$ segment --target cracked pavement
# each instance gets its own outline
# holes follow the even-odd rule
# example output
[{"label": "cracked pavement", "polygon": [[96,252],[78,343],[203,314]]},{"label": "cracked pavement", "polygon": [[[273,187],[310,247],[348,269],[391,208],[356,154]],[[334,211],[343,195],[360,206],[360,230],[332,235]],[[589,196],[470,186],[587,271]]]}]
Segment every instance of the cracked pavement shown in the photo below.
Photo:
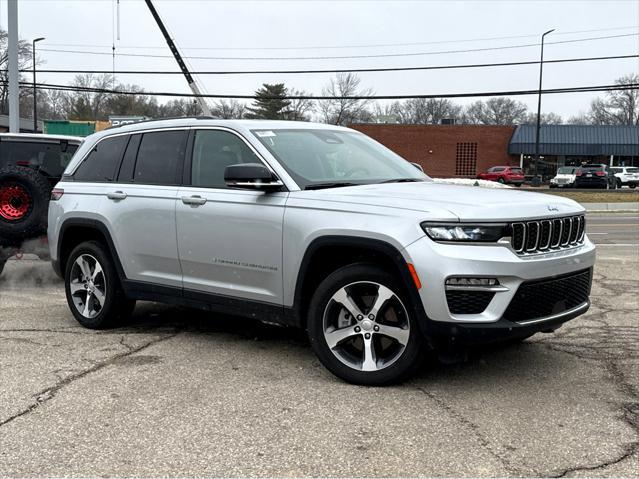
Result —
[{"label": "cracked pavement", "polygon": [[0,476],[394,476],[549,476],[554,477],[639,476],[639,253],[637,247],[617,246],[599,249],[590,311],[553,334],[539,334],[519,344],[488,348],[473,352],[466,362],[450,366],[432,362],[412,381],[392,388],[364,388],[343,384],[320,366],[301,332],[230,317],[212,317],[206,313],[147,303],[138,304],[131,324],[121,329],[95,332],[77,326],[67,308],[61,285],[55,280],[44,262],[10,262],[0,286]]}]

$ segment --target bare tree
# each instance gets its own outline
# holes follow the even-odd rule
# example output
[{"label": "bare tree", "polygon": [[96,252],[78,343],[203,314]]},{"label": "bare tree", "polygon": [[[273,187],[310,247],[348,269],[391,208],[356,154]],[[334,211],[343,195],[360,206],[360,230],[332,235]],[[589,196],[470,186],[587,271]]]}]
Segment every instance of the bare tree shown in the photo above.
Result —
[{"label": "bare tree", "polygon": [[[560,115],[553,112],[543,113],[542,112],[541,117],[540,124],[555,125],[563,124],[563,119]],[[536,124],[537,118],[537,113],[529,113],[526,118],[525,123],[532,124]]]},{"label": "bare tree", "polygon": [[401,108],[402,104],[397,101],[391,103],[385,103],[375,102],[373,106],[372,111],[373,117],[375,122],[380,123],[400,123],[401,112]]},{"label": "bare tree", "polygon": [[441,120],[449,118],[458,119],[462,117],[462,107],[447,99],[435,99],[415,98],[398,105],[401,123],[412,124],[439,124]]},{"label": "bare tree", "polygon": [[463,121],[470,124],[499,125],[511,125],[525,122],[527,115],[527,107],[524,103],[504,97],[492,98],[486,101],[479,100],[469,105],[465,110]]},{"label": "bare tree", "polygon": [[239,119],[243,118],[246,111],[246,105],[234,99],[228,101],[223,99],[214,103],[212,110],[213,115],[225,119]]},{"label": "bare tree", "polygon": [[[290,103],[288,107],[287,115],[287,119],[299,121],[310,121],[310,115],[315,109],[315,102],[310,99],[289,99]],[[288,96],[311,96],[304,91],[295,89],[291,89]]]},{"label": "bare tree", "polygon": [[[0,30],[0,113],[8,113],[8,33],[4,30]],[[18,66],[20,70],[32,67],[32,51],[30,43],[24,40],[19,40],[18,47]],[[31,90],[20,88],[20,108],[21,114],[26,114],[30,105],[32,109],[32,95]],[[24,81],[24,76],[20,74],[20,80]]]},{"label": "bare tree", "polygon": [[373,89],[366,89],[360,90],[361,79],[353,73],[339,73],[336,77],[331,79],[329,84],[322,89],[322,96],[335,97],[335,99],[319,101],[319,109],[324,122],[339,125],[343,125],[365,121],[370,121],[372,115],[368,108],[371,102],[369,99],[348,99],[342,97],[350,97],[354,96],[365,97],[373,95]]},{"label": "bare tree", "polygon": [[198,116],[202,115],[201,107],[198,101],[193,98],[187,98],[183,99],[175,99],[159,106],[158,113],[159,117],[171,117],[194,116]]},{"label": "bare tree", "polygon": [[115,81],[113,75],[109,74],[102,74],[98,75],[90,74],[82,74],[76,76],[71,84],[72,87],[76,87],[81,90],[70,92],[70,103],[69,118],[80,120],[105,120],[108,115],[106,106],[111,94],[100,90],[106,90],[113,89]]},{"label": "bare tree", "polygon": [[[609,91],[603,99],[599,98],[592,101],[588,116],[591,124],[608,125],[639,125],[639,88],[622,90]],[[616,85],[624,85],[639,84],[639,73],[632,73],[619,78],[615,82]]]}]

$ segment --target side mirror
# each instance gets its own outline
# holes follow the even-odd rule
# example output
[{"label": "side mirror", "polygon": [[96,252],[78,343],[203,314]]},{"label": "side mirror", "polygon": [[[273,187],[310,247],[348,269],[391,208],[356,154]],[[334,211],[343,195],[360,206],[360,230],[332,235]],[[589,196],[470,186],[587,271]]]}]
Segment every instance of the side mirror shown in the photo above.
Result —
[{"label": "side mirror", "polygon": [[263,165],[258,163],[248,163],[244,164],[238,164],[227,166],[224,172],[224,177],[226,185],[231,188],[249,189],[269,192],[270,191],[277,191],[281,189],[283,184],[270,170]]},{"label": "side mirror", "polygon": [[413,166],[422,172],[424,172],[424,170],[422,166],[418,163],[414,162],[410,162]]}]

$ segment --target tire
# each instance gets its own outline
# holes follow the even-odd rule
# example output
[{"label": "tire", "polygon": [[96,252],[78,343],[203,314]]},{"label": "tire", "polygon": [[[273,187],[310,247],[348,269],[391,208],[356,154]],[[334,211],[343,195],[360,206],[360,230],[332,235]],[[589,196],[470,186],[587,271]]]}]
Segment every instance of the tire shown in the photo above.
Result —
[{"label": "tire", "polygon": [[522,185],[522,183],[515,183],[516,188],[517,187],[521,187]]},{"label": "tire", "polygon": [[497,181],[502,184],[506,183],[505,182],[504,178],[503,177],[499,177]]},{"label": "tire", "polygon": [[129,317],[135,305],[135,301],[126,298],[122,289],[119,278],[113,264],[109,253],[101,243],[94,241],[80,243],[71,253],[67,262],[65,272],[65,289],[68,305],[76,320],[83,326],[90,329],[104,329],[116,326],[120,324]]},{"label": "tire", "polygon": [[[423,337],[416,319],[408,312],[413,310],[404,288],[396,278],[377,266],[365,263],[357,263],[340,268],[322,281],[312,298],[308,312],[307,332],[312,348],[323,365],[336,376],[350,383],[371,386],[381,386],[397,383],[407,378],[419,368],[424,358]],[[376,302],[381,293],[387,298],[375,313]],[[338,298],[348,303],[348,310]],[[334,342],[333,349],[329,345],[329,341]],[[344,332],[332,337],[337,331]]]},{"label": "tire", "polygon": [[46,227],[50,187],[48,181],[41,175],[32,169],[18,166],[9,166],[0,170],[0,238],[19,242],[40,235],[46,231]]},{"label": "tire", "polygon": [[635,183],[630,183],[629,186],[629,188],[633,189],[637,187],[637,184]]},{"label": "tire", "polygon": [[622,188],[622,184],[621,180],[617,179],[616,182],[616,187],[620,189]]}]

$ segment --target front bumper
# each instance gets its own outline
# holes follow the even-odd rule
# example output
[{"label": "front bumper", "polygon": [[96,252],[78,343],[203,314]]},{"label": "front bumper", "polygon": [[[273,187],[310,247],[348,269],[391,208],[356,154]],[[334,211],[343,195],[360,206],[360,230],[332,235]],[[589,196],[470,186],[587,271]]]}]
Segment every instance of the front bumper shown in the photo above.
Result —
[{"label": "front bumper", "polygon": [[[570,249],[525,256],[518,255],[506,245],[494,244],[441,244],[424,237],[403,250],[407,261],[413,264],[422,284],[419,295],[426,317],[425,329],[430,333],[436,331],[453,335],[478,336],[521,334],[549,329],[583,313],[587,310],[587,302],[580,305],[581,309],[564,311],[560,314],[534,318],[539,321],[514,322],[503,317],[522,283],[541,279],[557,277],[593,268],[595,260],[595,247],[585,236],[583,244]],[[494,295],[484,310],[476,314],[455,314],[450,311],[446,295],[445,280],[452,276],[496,278],[501,287]]]}]

